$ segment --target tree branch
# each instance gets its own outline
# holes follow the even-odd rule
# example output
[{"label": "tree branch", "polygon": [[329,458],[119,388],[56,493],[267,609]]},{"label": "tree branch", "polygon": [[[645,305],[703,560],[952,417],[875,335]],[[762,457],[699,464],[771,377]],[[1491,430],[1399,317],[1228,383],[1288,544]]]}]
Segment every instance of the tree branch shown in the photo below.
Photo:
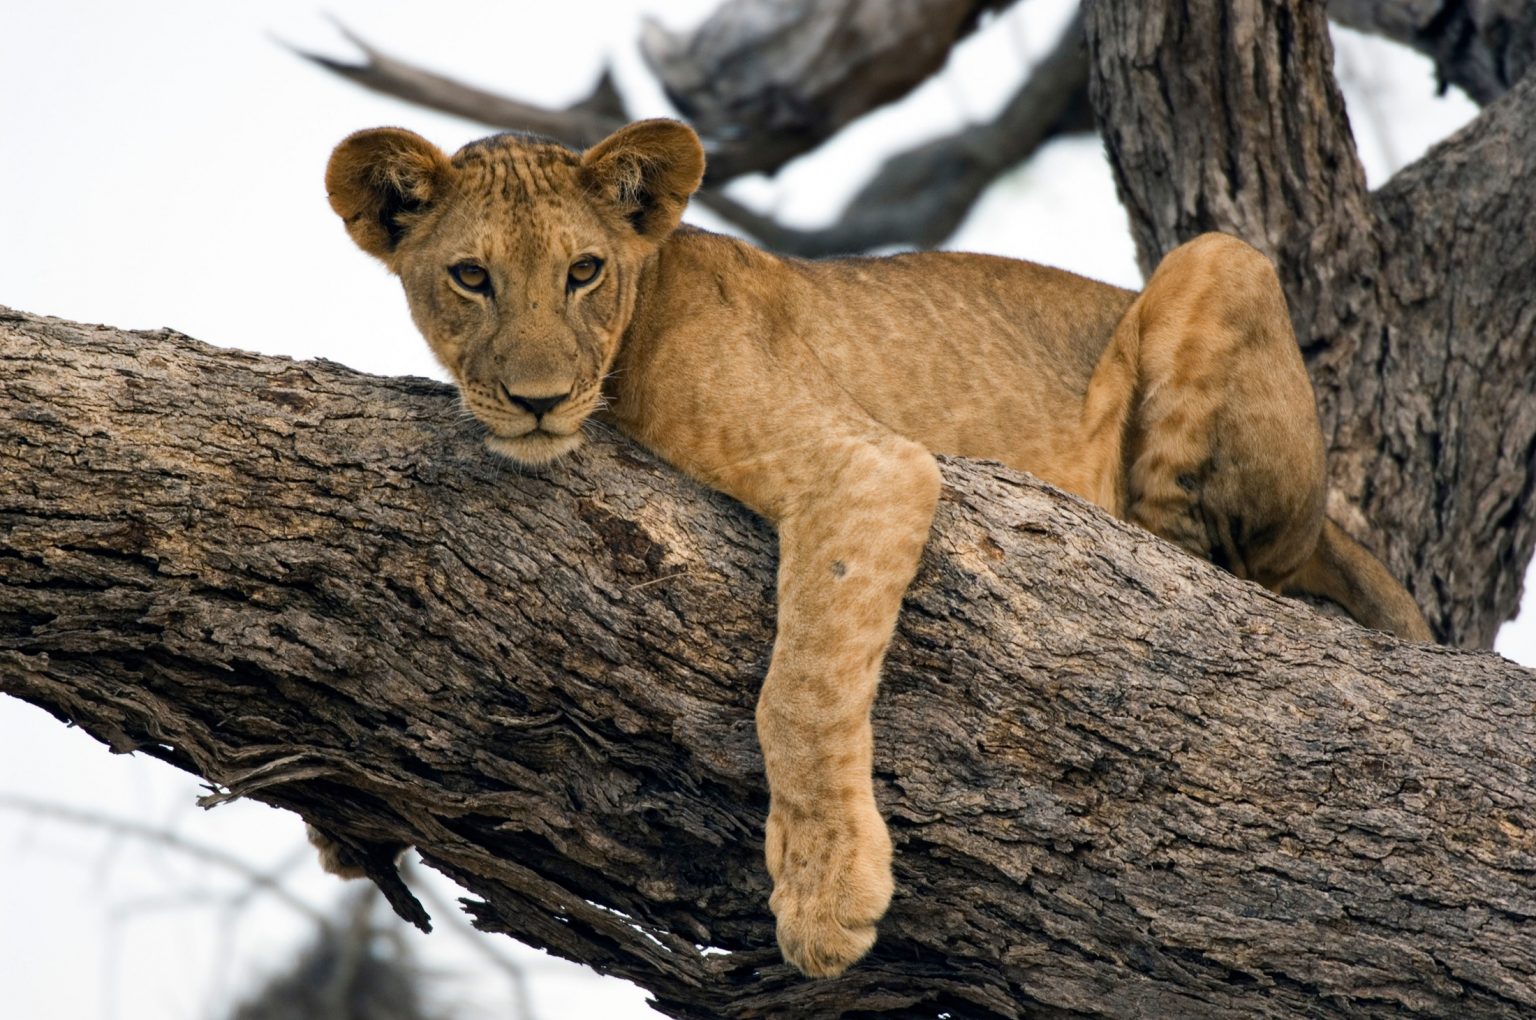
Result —
[{"label": "tree branch", "polygon": [[196,842],[166,827],[148,824],[135,820],[73,808],[15,794],[0,793],[0,811],[13,811],[52,821],[96,829],[161,845],[193,858],[241,876],[249,882],[252,891],[268,895],[323,928],[329,924],[327,917],[319,910],[290,891],[277,876],[260,870],[245,860],[215,845]]},{"label": "tree branch", "polygon": [[1386,530],[1403,533],[1411,553],[1404,576],[1439,603],[1449,631],[1468,643],[1490,644],[1499,625],[1518,610],[1525,571],[1536,545],[1536,350],[1536,186],[1536,76],[1529,76],[1463,130],[1394,177],[1371,197],[1379,257],[1372,277],[1381,310],[1380,329],[1357,329],[1349,362],[1331,351],[1325,370],[1314,371],[1332,418],[1336,455],[1338,480]]},{"label": "tree branch", "polygon": [[296,49],[297,54],[365,88],[435,110],[474,120],[496,128],[543,134],[576,148],[590,147],[629,120],[610,75],[605,72],[587,97],[563,109],[554,109],[511,99],[470,86],[384,54],[339,23],[336,28],[366,57],[364,63],[352,63]]},{"label": "tree branch", "polygon": [[1443,0],[1328,0],[1329,17],[1351,28],[1381,36],[1410,47],[1434,59],[1442,91],[1448,85],[1460,86],[1475,101],[1483,105],[1499,97],[1518,81],[1536,59],[1536,7],[1522,0],[1488,0],[1472,3]]},{"label": "tree branch", "polygon": [[1085,5],[1091,62],[1090,91],[1122,201],[1127,207],[1143,273],[1147,276],[1169,250],[1203,232],[1217,230],[1236,234],[1274,258],[1292,235],[1313,235],[1337,222],[1368,223],[1368,194],[1340,95],[1332,74],[1332,49],[1322,5],[1297,0],[1271,5],[1251,1],[1217,4],[1180,0],[1095,0]]},{"label": "tree branch", "polygon": [[602,439],[543,473],[514,472],[482,451],[443,385],[207,348],[170,332],[128,334],[7,312],[0,330],[0,608],[0,690],[39,704],[121,750],[142,749],[240,794],[295,810],[363,850],[406,842],[474,892],[476,923],[640,982],[673,1017],[859,1016],[1366,1017],[1418,1012],[1516,1018],[1535,1010],[1536,804],[1531,674],[1490,655],[1404,645],[1242,583],[1078,502],[992,464],[952,462],[928,555],[909,595],[876,712],[876,787],[897,847],[898,896],[873,956],[837,981],[803,981],[777,961],[758,845],[765,802],[751,709],[772,636],[772,535],[738,507],[687,483],[627,442]]},{"label": "tree branch", "polygon": [[[765,3],[761,0],[734,0],[718,9],[702,27],[684,38],[648,22],[641,51],[681,113],[691,121],[709,146],[711,182],[721,184],[744,174],[775,171],[791,159],[810,150],[859,116],[906,94],[942,66],[952,46],[975,28],[984,13],[1014,0],[940,0],[936,3],[892,5],[881,0],[839,0],[835,3]],[[488,93],[384,54],[344,27],[337,28],[366,58],[358,64],[296,50],[299,54],[363,87],[498,128],[539,132],[579,149],[590,146],[626,121],[623,105],[606,74],[589,98],[564,109],[552,109]]]},{"label": "tree branch", "polygon": [[854,198],[835,223],[825,228],[805,230],[787,227],[717,192],[700,194],[700,202],[776,251],[807,257],[854,253],[892,246],[937,247],[959,227],[981,193],[1002,173],[1028,158],[1046,141],[1079,122],[1076,104],[1087,86],[1088,64],[1083,45],[1082,19],[1080,14],[1068,25],[1051,54],[1039,63],[993,121],[969,126],[889,158]]},{"label": "tree branch", "polygon": [[740,143],[750,139],[750,153],[717,173],[772,172],[793,158],[811,150],[865,113],[902,97],[943,67],[954,44],[974,30],[985,12],[1009,5],[1014,0],[946,0],[893,4],[885,0],[728,0],[688,36],[670,34],[648,21],[641,52],[678,110],[705,138]]}]

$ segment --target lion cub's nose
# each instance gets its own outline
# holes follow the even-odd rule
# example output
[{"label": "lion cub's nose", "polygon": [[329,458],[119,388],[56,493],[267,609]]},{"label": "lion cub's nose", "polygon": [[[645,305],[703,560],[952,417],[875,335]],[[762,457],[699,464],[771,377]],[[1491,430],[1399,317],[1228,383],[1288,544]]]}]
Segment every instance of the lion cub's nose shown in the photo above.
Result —
[{"label": "lion cub's nose", "polygon": [[503,390],[514,405],[532,414],[537,418],[543,416],[562,402],[568,397],[570,393],[545,397],[531,397],[514,394],[503,385]]}]

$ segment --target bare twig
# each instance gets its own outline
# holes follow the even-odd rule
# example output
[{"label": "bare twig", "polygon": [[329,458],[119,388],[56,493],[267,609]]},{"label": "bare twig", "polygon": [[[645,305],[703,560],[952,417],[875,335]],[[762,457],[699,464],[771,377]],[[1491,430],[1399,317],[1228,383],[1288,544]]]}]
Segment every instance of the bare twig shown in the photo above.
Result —
[{"label": "bare twig", "polygon": [[578,148],[591,146],[629,119],[609,73],[603,74],[587,97],[565,108],[556,109],[522,102],[482,90],[418,67],[384,53],[338,22],[339,32],[363,53],[364,62],[354,63],[290,47],[293,52],[368,89],[390,95],[424,107],[474,120],[492,127],[540,133]]}]

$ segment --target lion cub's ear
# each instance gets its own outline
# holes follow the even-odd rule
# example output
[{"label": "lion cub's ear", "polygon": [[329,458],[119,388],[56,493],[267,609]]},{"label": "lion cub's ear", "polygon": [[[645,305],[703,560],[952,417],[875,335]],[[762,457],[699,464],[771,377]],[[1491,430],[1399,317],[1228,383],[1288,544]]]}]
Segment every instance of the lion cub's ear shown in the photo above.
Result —
[{"label": "lion cub's ear", "polygon": [[332,153],[326,171],[326,186],[331,207],[343,220],[352,238],[365,252],[391,263],[391,256],[420,213],[445,190],[453,170],[448,157],[432,143],[412,132],[398,128],[379,128],[356,132],[342,141]]},{"label": "lion cub's ear", "polygon": [[698,188],[703,176],[705,160],[703,148],[695,132],[685,124],[667,118],[638,121],[620,129],[582,155],[582,173],[587,186],[615,204],[639,234],[659,243],[678,225],[690,195]]}]

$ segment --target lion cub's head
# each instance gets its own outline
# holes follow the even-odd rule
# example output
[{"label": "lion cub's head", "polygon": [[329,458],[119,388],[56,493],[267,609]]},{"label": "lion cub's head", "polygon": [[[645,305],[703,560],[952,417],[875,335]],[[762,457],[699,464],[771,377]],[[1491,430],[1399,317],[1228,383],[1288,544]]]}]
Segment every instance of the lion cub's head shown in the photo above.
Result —
[{"label": "lion cub's head", "polygon": [[450,157],[422,137],[397,127],[368,130],[349,135],[333,152],[325,176],[330,201],[356,243],[400,276],[415,322],[440,361],[453,374],[469,410],[490,429],[490,447],[523,463],[543,463],[580,445],[582,422],[599,406],[603,381],[633,310],[640,271],[660,243],[674,230],[703,173],[704,152],[694,131],[676,121],[652,120],[630,124],[583,154],[517,135],[499,135],[469,144]]}]

